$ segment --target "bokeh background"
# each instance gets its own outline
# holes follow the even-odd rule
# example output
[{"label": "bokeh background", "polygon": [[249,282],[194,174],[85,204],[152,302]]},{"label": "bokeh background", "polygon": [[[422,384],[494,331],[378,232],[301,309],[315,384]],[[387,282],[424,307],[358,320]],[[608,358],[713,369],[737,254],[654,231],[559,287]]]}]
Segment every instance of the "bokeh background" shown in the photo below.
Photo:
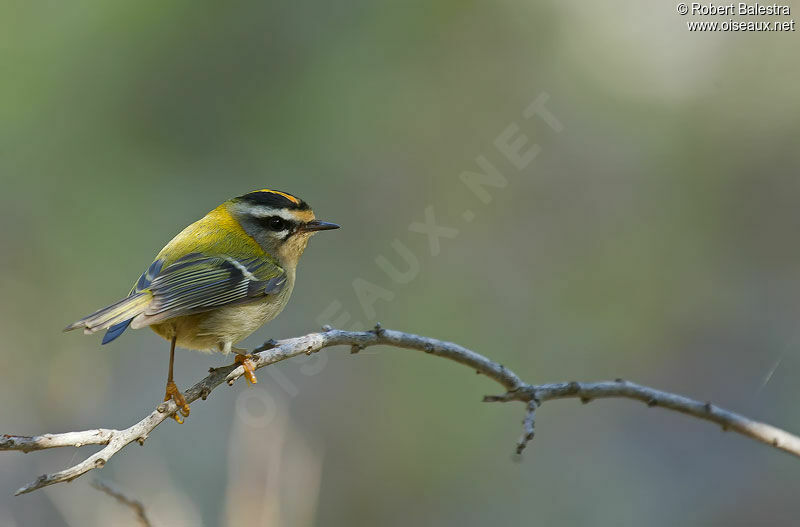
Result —
[{"label": "bokeh background", "polygon": [[[375,324],[459,342],[512,368],[530,382],[627,378],[718,404],[796,432],[800,431],[800,250],[796,239],[800,230],[800,74],[798,33],[689,33],[686,20],[727,20],[677,15],[675,2],[500,1],[243,3],[200,5],[195,2],[4,2],[0,7],[0,336],[0,432],[23,434],[128,426],[151,410],[163,394],[169,348],[151,331],[130,332],[105,348],[97,338],[59,332],[64,325],[121,297],[170,237],[225,199],[263,186],[285,190],[309,200],[320,218],[341,223],[343,229],[314,238],[302,262],[293,299],[284,314],[244,342],[249,346],[316,330],[324,320],[348,328]],[[158,526],[275,525],[788,525],[800,517],[800,461],[701,421],[627,401],[551,402],[538,412],[536,438],[521,462],[510,455],[520,433],[521,405],[483,405],[479,399],[499,387],[459,365],[406,350],[334,350],[260,371],[258,386],[221,387],[207,402],[194,404],[185,424],[164,423],[142,447],[130,446],[100,472],[17,499],[12,492],[30,479],[81,460],[91,449],[0,454],[0,526],[135,525],[132,513],[88,485],[97,476],[143,501]],[[524,170],[517,169],[493,144],[499,134],[514,126],[542,151]],[[485,187],[492,200],[484,204],[459,178],[483,155],[505,176],[505,187]],[[229,359],[179,351],[176,380],[184,388]],[[433,256],[426,236],[408,230],[431,206],[438,224],[458,229]],[[396,239],[409,249],[419,267],[407,284],[396,283],[375,262],[381,254],[402,271],[407,265],[391,244]],[[382,288],[371,313],[356,297],[355,279]],[[563,130],[523,111],[540,95]]]}]

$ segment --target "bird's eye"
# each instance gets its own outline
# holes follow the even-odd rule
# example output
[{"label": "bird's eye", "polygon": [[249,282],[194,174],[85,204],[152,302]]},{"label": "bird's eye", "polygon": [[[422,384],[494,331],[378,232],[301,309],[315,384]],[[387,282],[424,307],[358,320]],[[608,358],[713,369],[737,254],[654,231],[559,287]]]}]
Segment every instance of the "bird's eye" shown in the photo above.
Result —
[{"label": "bird's eye", "polygon": [[287,227],[287,222],[281,218],[276,216],[274,216],[268,219],[267,224],[268,228],[274,231],[284,231]]}]

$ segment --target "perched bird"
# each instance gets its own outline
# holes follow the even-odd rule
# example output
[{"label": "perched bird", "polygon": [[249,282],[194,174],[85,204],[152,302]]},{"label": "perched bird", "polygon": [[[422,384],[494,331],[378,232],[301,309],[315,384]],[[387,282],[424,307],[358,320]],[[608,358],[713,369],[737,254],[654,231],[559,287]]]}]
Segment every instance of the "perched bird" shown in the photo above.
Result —
[{"label": "perched bird", "polygon": [[[242,364],[249,382],[256,383],[252,361],[246,351],[233,346],[280,313],[288,302],[295,283],[296,267],[311,235],[319,231],[340,228],[335,224],[317,220],[307,203],[288,193],[263,188],[228,200],[175,236],[158,254],[153,262],[139,278],[127,297],[66,327],[64,331],[82,328],[86,334],[107,330],[102,342],[106,344],[117,338],[129,327],[136,329],[147,326],[171,343],[168,376],[164,401],[174,399],[184,417],[189,415],[189,406],[173,380],[175,346],[202,351],[235,352],[237,363]],[[174,417],[180,423],[183,419],[176,413]]]}]

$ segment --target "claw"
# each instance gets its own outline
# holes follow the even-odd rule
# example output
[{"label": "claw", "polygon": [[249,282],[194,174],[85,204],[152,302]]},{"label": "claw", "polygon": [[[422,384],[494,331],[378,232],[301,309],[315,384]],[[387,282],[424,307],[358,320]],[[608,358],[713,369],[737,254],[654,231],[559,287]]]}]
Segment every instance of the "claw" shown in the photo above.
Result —
[{"label": "claw", "polygon": [[237,354],[235,358],[235,363],[242,365],[244,371],[244,375],[247,380],[250,384],[255,384],[258,382],[254,372],[255,371],[255,367],[253,362],[251,356],[247,355],[241,355]]},{"label": "claw", "polygon": [[173,419],[181,425],[184,421],[183,417],[188,417],[190,413],[190,407],[182,393],[178,389],[176,385],[173,381],[169,381],[166,386],[166,391],[164,401],[173,400],[179,408],[178,412],[172,415]]}]

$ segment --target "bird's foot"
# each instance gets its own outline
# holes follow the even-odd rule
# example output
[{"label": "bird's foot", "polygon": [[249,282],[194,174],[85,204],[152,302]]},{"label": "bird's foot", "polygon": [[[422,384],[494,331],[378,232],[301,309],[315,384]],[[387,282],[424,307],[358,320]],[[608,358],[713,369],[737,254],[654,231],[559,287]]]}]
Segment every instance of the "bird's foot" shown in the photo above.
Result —
[{"label": "bird's foot", "polygon": [[174,381],[168,381],[166,388],[166,393],[164,399],[165,402],[171,400],[175,402],[179,409],[176,413],[171,416],[174,420],[180,424],[184,421],[183,417],[188,417],[190,413],[190,408],[183,394],[178,389]]},{"label": "bird's foot", "polygon": [[244,370],[244,375],[248,382],[252,384],[256,384],[258,382],[254,372],[255,372],[255,365],[253,362],[251,355],[237,354],[235,358],[235,364],[241,364]]}]

